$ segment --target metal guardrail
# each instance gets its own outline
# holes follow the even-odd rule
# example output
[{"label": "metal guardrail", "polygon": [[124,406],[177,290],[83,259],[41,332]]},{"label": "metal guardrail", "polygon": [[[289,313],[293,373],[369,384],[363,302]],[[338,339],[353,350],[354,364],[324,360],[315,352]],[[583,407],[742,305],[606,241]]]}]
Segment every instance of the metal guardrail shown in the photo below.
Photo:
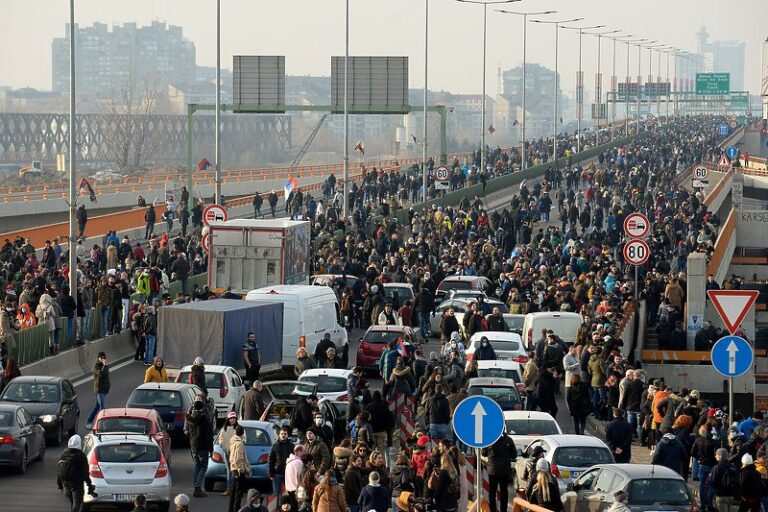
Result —
[{"label": "metal guardrail", "polygon": [[735,210],[732,208],[718,235],[715,245],[714,251],[707,266],[707,275],[716,275],[719,268],[722,264],[728,247],[732,237],[734,236],[736,220]]}]

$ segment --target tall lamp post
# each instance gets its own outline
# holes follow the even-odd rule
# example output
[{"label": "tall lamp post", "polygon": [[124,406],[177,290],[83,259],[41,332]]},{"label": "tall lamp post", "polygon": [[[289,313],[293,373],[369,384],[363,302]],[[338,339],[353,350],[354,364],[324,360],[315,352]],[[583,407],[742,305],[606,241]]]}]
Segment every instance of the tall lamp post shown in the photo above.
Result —
[{"label": "tall lamp post", "polygon": [[558,119],[558,81],[558,55],[559,33],[560,24],[571,23],[583,20],[583,17],[570,19],[553,21],[545,20],[530,20],[533,22],[543,24],[550,24],[555,26],[555,61],[553,94],[554,98],[553,119],[553,160],[554,158],[556,168],[558,168],[558,160],[557,141],[558,127],[557,123]]},{"label": "tall lamp post", "polygon": [[618,83],[616,73],[616,47],[617,41],[633,37],[633,35],[624,35],[609,38],[613,40],[612,65],[611,90],[613,96],[611,104],[611,133],[610,131],[611,142],[615,137],[616,108],[617,96],[617,91]]},{"label": "tall lamp post", "polygon": [[485,172],[485,152],[486,116],[486,65],[487,43],[487,9],[488,5],[495,5],[513,3],[522,0],[491,0],[487,1],[479,0],[455,0],[462,3],[477,4],[483,6],[483,48],[482,71],[482,108],[481,127],[482,131],[481,138],[481,164],[480,171]]},{"label": "tall lamp post", "polygon": [[[627,46],[626,72],[625,93],[624,97],[625,101],[625,137],[629,137],[629,87],[631,82],[630,69],[630,45],[639,43],[648,40],[645,38],[640,39],[624,41]],[[639,90],[638,95],[639,97]]]},{"label": "tall lamp post", "polygon": [[583,81],[582,58],[582,37],[584,30],[591,30],[605,27],[605,25],[594,25],[596,26],[584,27],[562,27],[563,29],[574,30],[578,30],[579,37],[578,54],[578,62],[579,66],[577,74],[576,92],[577,108],[577,153],[581,151],[581,122],[583,115],[583,94],[584,88]]},{"label": "tall lamp post", "polygon": [[424,35],[425,39],[424,89],[423,94],[423,130],[422,153],[422,158],[423,162],[422,173],[423,201],[426,202],[427,198],[428,179],[427,158],[427,142],[428,130],[427,125],[428,119],[427,114],[428,92],[428,37],[429,15],[429,0],[425,0],[425,31]]},{"label": "tall lamp post", "polygon": [[221,0],[217,0],[216,5],[216,74],[215,97],[215,135],[214,139],[215,179],[215,204],[221,204],[222,194],[221,158],[220,137],[221,128],[220,124],[221,98],[221,62],[220,58],[221,26],[220,16],[221,10]]},{"label": "tall lamp post", "polygon": [[[77,256],[75,248],[76,244],[76,229],[75,231],[77,201],[76,166],[77,138],[76,105],[76,80],[75,13],[75,0],[70,0],[70,22],[69,31],[70,58],[69,119],[68,129],[69,133],[68,147],[69,167],[69,228],[68,261],[70,294],[77,304],[78,299],[77,276]],[[13,356],[19,356],[16,352]]]},{"label": "tall lamp post", "polygon": [[641,51],[646,45],[656,43],[658,40],[648,41],[646,39],[645,44],[637,44],[638,53],[637,88],[637,102],[636,129],[635,133],[639,134],[640,129],[641,109],[641,105],[642,101],[641,94],[642,77],[641,70],[642,58]]},{"label": "tall lamp post", "polygon": [[523,50],[522,73],[522,111],[521,134],[521,170],[526,169],[526,120],[527,116],[526,105],[526,85],[527,63],[526,57],[527,43],[527,26],[528,16],[533,15],[544,15],[553,14],[557,12],[553,10],[533,12],[516,12],[498,9],[497,12],[514,15],[523,16]]},{"label": "tall lamp post", "polygon": [[622,31],[619,29],[588,34],[597,36],[598,40],[597,51],[597,71],[595,77],[595,97],[597,101],[596,116],[596,125],[595,146],[599,145],[600,141],[600,125],[602,102],[602,85],[601,62],[601,55],[602,51],[601,42],[603,36],[614,34]]},{"label": "tall lamp post", "polygon": [[[349,128],[348,124],[349,116],[348,90],[349,76],[349,0],[345,0],[345,48],[344,71],[344,112],[343,117],[344,139],[343,145],[344,159],[344,182],[343,191],[344,197],[342,203],[342,216],[345,223],[348,216],[349,208],[348,204],[349,200]],[[426,188],[423,193],[426,200]]]},{"label": "tall lamp post", "polygon": [[[648,80],[647,84],[649,85],[654,82],[653,78],[652,57],[654,50],[666,46],[663,42],[659,44],[649,45],[645,47],[648,49],[649,55],[649,59]],[[650,92],[650,88],[646,93],[648,105],[648,115],[653,115],[651,114],[652,104],[652,100]]]}]

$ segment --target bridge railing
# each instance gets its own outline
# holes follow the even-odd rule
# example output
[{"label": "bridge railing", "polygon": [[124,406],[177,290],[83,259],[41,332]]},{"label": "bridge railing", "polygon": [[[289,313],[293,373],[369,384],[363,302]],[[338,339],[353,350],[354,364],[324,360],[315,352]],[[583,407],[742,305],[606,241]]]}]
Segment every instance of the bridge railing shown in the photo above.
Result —
[{"label": "bridge railing", "polygon": [[714,247],[714,251],[707,265],[707,275],[714,275],[717,282],[722,282],[727,274],[731,259],[733,255],[736,243],[735,233],[736,223],[736,211],[732,208],[727,218],[720,230]]}]

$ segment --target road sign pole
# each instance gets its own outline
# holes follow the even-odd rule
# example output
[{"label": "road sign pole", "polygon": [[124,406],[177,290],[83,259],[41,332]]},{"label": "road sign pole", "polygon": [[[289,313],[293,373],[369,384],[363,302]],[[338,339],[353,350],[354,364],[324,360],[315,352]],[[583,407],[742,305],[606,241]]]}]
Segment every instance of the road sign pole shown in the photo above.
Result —
[{"label": "road sign pole", "polygon": [[482,502],[482,482],[483,480],[481,470],[481,448],[476,448],[476,462],[475,485],[475,500],[474,500],[477,505],[475,509],[479,511],[481,509],[480,505]]},{"label": "road sign pole", "polygon": [[728,379],[729,383],[729,408],[728,410],[729,424],[732,424],[734,420],[733,412],[734,408],[733,399],[734,399],[733,386],[733,376]]}]

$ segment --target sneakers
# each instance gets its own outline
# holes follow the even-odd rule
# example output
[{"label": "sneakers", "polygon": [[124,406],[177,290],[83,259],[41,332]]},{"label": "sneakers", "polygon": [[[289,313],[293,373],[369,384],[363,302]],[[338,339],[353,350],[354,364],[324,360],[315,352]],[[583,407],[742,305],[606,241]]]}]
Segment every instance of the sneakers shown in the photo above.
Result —
[{"label": "sneakers", "polygon": [[193,494],[193,497],[200,498],[207,497],[208,495],[207,493],[203,491],[201,487],[195,487]]},{"label": "sneakers", "polygon": [[232,494],[232,490],[231,488],[227,488],[224,492],[221,493],[221,496],[229,496]]}]

